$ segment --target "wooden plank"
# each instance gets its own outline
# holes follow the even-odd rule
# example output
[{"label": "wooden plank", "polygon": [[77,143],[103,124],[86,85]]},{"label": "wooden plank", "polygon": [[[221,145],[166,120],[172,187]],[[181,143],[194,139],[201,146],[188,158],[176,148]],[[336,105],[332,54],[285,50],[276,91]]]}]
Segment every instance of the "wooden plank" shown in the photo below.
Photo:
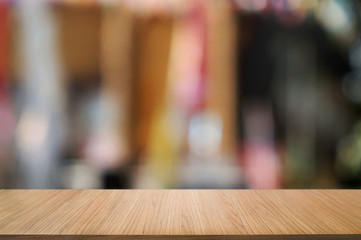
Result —
[{"label": "wooden plank", "polygon": [[361,239],[361,190],[355,190],[2,190],[0,194],[0,239],[136,239],[276,239]]}]

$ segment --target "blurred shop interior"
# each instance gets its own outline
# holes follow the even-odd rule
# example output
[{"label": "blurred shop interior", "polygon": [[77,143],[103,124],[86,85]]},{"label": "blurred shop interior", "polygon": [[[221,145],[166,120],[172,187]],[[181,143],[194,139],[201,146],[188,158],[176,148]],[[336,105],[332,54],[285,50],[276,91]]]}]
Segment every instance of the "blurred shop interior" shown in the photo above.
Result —
[{"label": "blurred shop interior", "polygon": [[0,188],[102,188],[111,189],[136,188],[361,188],[361,1],[355,0],[144,0],[97,0],[19,1],[1,0],[0,5]]}]

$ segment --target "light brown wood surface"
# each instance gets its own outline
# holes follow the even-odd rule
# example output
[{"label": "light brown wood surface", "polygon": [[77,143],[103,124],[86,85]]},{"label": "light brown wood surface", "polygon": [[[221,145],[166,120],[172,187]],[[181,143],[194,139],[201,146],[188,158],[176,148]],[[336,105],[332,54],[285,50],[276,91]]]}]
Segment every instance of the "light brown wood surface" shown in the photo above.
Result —
[{"label": "light brown wood surface", "polygon": [[361,191],[357,190],[0,190],[0,239],[274,239],[361,239]]}]

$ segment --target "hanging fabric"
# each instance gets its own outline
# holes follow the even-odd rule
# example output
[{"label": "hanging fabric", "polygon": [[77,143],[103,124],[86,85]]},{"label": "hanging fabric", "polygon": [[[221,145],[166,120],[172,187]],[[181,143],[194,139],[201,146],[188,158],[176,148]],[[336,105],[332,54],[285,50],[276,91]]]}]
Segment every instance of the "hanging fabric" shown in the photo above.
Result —
[{"label": "hanging fabric", "polygon": [[19,25],[19,41],[23,62],[23,80],[21,88],[21,101],[23,105],[21,110],[17,132],[18,165],[22,181],[21,188],[54,188],[59,187],[59,163],[62,136],[64,132],[63,119],[64,98],[61,81],[61,71],[57,53],[56,35],[57,25],[53,18],[51,7],[46,1],[21,1],[16,4],[16,8]]}]

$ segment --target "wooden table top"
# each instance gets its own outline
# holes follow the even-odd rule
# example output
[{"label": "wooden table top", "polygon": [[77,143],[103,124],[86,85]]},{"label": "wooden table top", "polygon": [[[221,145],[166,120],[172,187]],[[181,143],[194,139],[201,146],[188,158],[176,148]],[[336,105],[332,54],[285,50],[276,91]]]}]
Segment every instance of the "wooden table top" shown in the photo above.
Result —
[{"label": "wooden table top", "polygon": [[361,239],[361,190],[355,190],[0,190],[0,239],[126,239],[273,239],[308,239]]}]

